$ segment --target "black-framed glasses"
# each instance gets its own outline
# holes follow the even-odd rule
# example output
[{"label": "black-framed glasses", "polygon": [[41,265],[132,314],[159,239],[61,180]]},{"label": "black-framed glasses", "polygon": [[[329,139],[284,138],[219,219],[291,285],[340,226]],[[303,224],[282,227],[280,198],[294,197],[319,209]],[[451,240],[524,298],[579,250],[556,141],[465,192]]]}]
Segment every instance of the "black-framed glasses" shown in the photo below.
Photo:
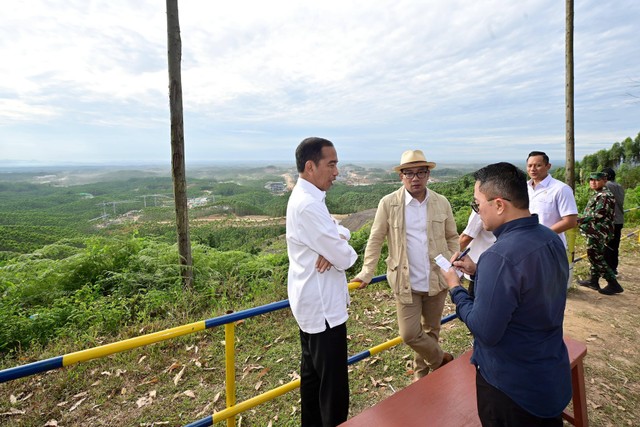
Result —
[{"label": "black-framed glasses", "polygon": [[420,179],[422,179],[426,177],[426,176],[430,174],[430,170],[421,170],[416,172],[410,171],[402,171],[403,175],[408,179],[410,180],[414,178],[416,176]]},{"label": "black-framed glasses", "polygon": [[[481,204],[475,201],[470,202],[470,206],[475,213],[479,213],[479,205]],[[511,201],[510,199],[502,197],[495,197],[493,198],[487,199],[486,202],[489,202],[499,198],[507,201]]]}]

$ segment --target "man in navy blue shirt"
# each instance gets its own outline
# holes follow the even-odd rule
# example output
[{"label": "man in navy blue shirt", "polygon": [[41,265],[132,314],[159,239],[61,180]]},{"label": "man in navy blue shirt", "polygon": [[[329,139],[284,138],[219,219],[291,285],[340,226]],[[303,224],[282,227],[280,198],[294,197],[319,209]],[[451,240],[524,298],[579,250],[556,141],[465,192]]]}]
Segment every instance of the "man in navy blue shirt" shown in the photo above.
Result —
[{"label": "man in navy blue shirt", "polygon": [[572,397],[570,365],[567,350],[563,340],[563,320],[566,301],[566,285],[569,272],[564,244],[555,232],[539,224],[537,215],[530,215],[526,173],[508,163],[497,163],[486,166],[475,173],[474,202],[470,205],[480,216],[486,229],[493,232],[498,240],[479,257],[477,265],[468,257],[453,262],[454,267],[475,277],[475,299],[461,286],[454,268],[443,271],[458,315],[474,336],[474,348],[471,361],[477,368],[476,383],[478,411],[482,426],[562,426],[562,412]]}]

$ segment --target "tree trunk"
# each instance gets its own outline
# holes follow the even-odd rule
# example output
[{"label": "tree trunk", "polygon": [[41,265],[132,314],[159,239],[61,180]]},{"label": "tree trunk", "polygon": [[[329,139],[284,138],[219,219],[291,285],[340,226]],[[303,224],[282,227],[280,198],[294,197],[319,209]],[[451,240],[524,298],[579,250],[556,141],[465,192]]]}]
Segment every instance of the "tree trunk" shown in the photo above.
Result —
[{"label": "tree trunk", "polygon": [[575,189],[575,148],[574,125],[574,72],[573,49],[573,32],[574,4],[573,0],[566,0],[566,89],[565,93],[566,103],[566,163],[565,182],[573,189]]},{"label": "tree trunk", "polygon": [[184,149],[184,137],[182,91],[181,80],[181,43],[178,10],[178,0],[166,0],[167,12],[168,61],[171,131],[172,176],[174,189],[178,248],[183,282],[184,287],[190,287],[193,280],[192,257],[189,230]]}]

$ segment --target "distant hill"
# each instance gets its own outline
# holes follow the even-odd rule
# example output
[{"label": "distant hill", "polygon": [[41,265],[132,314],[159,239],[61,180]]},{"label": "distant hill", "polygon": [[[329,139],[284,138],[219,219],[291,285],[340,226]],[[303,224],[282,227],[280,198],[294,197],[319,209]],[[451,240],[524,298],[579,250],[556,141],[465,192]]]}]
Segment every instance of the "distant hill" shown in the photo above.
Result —
[{"label": "distant hill", "polygon": [[356,231],[363,227],[366,223],[374,219],[377,208],[372,208],[359,212],[348,215],[340,221],[340,224],[348,229],[352,232]]}]

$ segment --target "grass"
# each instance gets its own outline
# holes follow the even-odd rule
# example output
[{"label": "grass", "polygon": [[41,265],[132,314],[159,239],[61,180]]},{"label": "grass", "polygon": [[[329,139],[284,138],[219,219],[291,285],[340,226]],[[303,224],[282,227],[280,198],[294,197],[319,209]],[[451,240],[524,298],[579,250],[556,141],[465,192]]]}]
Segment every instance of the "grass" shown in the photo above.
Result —
[{"label": "grass", "polygon": [[[0,385],[0,423],[4,426],[35,426],[54,425],[53,420],[61,426],[150,426],[155,425],[182,426],[225,408],[224,369],[224,327],[208,330],[96,360],[17,380]],[[237,403],[296,379],[299,371],[299,352],[298,329],[288,309],[239,322],[236,326],[236,359]],[[627,361],[609,355],[621,349],[615,348],[601,356],[590,349],[585,365],[591,425],[633,425],[638,421],[633,411],[640,403],[638,386],[640,375],[635,352],[628,353]],[[241,306],[219,305],[214,312],[198,303],[192,310],[179,311],[180,303],[167,312],[167,317],[128,325],[112,336],[98,336],[91,332],[68,334],[44,346],[40,345],[15,353],[12,358],[0,361],[3,368],[19,365],[220,315],[227,309],[241,310],[282,299],[286,293],[286,288],[266,287],[264,292]],[[410,384],[412,351],[402,344],[350,366],[351,417]],[[350,354],[355,354],[397,336],[394,302],[386,282],[353,292],[348,327]],[[238,415],[237,426],[299,426],[299,392],[295,390]],[[458,356],[470,347],[472,339],[464,325],[455,320],[443,326],[441,334],[442,347]],[[620,346],[630,346],[637,338],[637,324],[612,315],[605,320],[614,325]],[[632,259],[637,259],[638,244],[627,239],[622,248],[632,253]],[[577,314],[586,320],[599,321],[599,317],[586,309]],[[582,261],[576,265],[576,275],[588,273],[588,261]],[[454,309],[447,299],[446,314]],[[578,295],[579,290],[571,289],[569,295]]]},{"label": "grass", "polygon": [[[1,416],[2,424],[8,426],[42,426],[52,419],[64,426],[82,425],[108,426],[131,425],[185,425],[225,408],[224,370],[224,326],[213,329],[33,376],[0,385],[0,413],[10,413],[12,408],[26,413]],[[286,309],[239,322],[236,326],[236,401],[240,402],[298,378],[299,368],[299,342],[297,324]],[[413,356],[409,348],[402,344],[350,366],[351,414],[356,414],[411,383],[412,377],[410,366]],[[348,327],[350,356],[397,336],[394,301],[384,281],[352,294],[351,318]],[[172,319],[155,321],[145,325],[130,325],[113,337],[72,336],[56,341],[45,347],[35,347],[4,363],[13,366],[60,355],[86,348],[177,326]],[[244,426],[280,425],[285,426],[299,426],[299,391],[295,390],[237,416]],[[458,355],[471,343],[467,330],[456,320],[442,327],[443,346]],[[197,316],[174,316],[184,323],[212,317],[211,313],[202,312]],[[273,301],[265,295],[256,299],[254,306]]]}]

